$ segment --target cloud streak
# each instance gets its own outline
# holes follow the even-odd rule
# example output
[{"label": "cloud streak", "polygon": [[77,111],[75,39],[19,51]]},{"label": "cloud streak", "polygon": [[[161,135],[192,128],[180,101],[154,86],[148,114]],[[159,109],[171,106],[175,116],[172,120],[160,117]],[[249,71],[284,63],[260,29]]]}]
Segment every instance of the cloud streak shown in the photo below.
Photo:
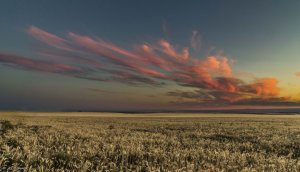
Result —
[{"label": "cloud streak", "polygon": [[192,32],[191,43],[191,47],[196,51],[200,51],[202,43],[201,45],[201,37],[198,31],[194,31]]},{"label": "cloud streak", "polygon": [[0,62],[11,66],[17,68],[27,70],[38,71],[42,72],[57,73],[63,74],[65,75],[73,73],[81,73],[85,71],[79,67],[72,66],[65,64],[54,63],[50,63],[45,61],[39,60],[35,60],[20,56],[8,54],[0,53]]},{"label": "cloud streak", "polygon": [[300,106],[300,102],[292,101],[290,97],[270,97],[266,98],[243,92],[227,92],[215,90],[200,90],[200,89],[193,91],[185,91],[177,90],[169,92],[165,95],[176,98],[169,103],[177,106],[192,107],[205,107],[209,108],[221,106],[220,107],[230,106],[228,107],[241,106],[280,106],[284,107],[293,106]]},{"label": "cloud streak", "polygon": [[140,86],[144,85],[157,86],[161,86],[165,85],[166,81],[173,82],[181,86],[195,88],[197,92],[168,92],[167,96],[177,97],[181,100],[190,99],[194,102],[217,104],[230,104],[246,102],[255,102],[273,100],[287,102],[280,97],[280,88],[277,87],[279,81],[275,78],[257,78],[250,82],[246,82],[234,75],[231,60],[222,54],[211,54],[202,58],[196,58],[191,56],[191,51],[199,51],[201,47],[201,42],[200,35],[196,30],[192,34],[190,47],[181,47],[175,46],[166,39],[160,39],[156,42],[150,43],[137,44],[130,49],[123,48],[115,44],[97,37],[93,37],[72,32],[67,33],[64,38],[58,36],[43,30],[35,26],[30,26],[26,31],[30,35],[37,40],[47,45],[46,49],[37,53],[42,56],[42,60],[37,60],[20,56],[0,53],[0,63],[8,64],[13,67],[20,69],[63,74],[74,77],[90,80],[106,82],[118,82],[131,85]]},{"label": "cloud streak", "polygon": [[26,30],[28,34],[29,34],[38,40],[43,42],[49,45],[50,46],[60,49],[69,50],[73,49],[68,45],[68,42],[66,40],[59,37],[55,35],[45,31],[39,28],[34,26],[31,26]]}]

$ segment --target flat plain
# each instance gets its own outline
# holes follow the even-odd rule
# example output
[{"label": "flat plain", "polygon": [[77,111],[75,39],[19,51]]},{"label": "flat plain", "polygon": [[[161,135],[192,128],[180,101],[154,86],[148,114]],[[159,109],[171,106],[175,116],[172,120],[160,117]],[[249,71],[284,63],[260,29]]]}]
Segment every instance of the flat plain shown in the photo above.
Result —
[{"label": "flat plain", "polygon": [[0,112],[0,171],[300,171],[300,115],[218,114],[174,113],[133,114],[111,113],[94,113],[82,112],[78,113],[38,112]]}]

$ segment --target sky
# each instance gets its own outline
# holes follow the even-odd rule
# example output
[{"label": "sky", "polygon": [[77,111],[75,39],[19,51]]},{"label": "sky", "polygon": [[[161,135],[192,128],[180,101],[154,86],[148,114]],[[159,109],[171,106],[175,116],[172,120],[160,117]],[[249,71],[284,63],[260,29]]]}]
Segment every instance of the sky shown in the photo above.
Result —
[{"label": "sky", "polygon": [[70,110],[106,110],[110,111],[127,110],[178,110],[254,108],[266,108],[299,107],[300,103],[300,9],[300,1],[260,0],[245,1],[241,0],[222,0],[184,1],[164,0],[143,1],[135,0],[121,1],[111,0],[85,1],[75,0],[71,2],[66,0],[39,1],[35,0],[22,1],[16,0],[3,0],[0,5],[0,110],[45,110],[49,111]]}]

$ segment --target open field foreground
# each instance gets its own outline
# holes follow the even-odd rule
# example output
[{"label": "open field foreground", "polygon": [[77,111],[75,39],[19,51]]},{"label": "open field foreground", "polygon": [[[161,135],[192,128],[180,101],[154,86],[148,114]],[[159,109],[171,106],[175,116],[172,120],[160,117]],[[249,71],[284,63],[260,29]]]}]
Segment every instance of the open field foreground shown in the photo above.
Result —
[{"label": "open field foreground", "polygon": [[141,114],[88,113],[48,113],[0,112],[1,125],[0,138],[0,171],[300,171],[300,115],[266,115],[224,114]]}]

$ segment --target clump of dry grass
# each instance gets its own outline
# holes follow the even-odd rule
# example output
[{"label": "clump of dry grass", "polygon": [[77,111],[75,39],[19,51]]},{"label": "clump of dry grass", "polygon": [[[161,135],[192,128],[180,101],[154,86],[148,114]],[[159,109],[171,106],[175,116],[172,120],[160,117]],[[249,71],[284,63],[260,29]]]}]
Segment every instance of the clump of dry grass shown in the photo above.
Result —
[{"label": "clump of dry grass", "polygon": [[29,116],[9,114],[1,114],[1,118],[0,163],[1,171],[27,169],[24,171],[203,171],[300,171],[300,118],[266,117],[240,118],[235,116],[230,118],[218,117],[192,117],[186,118],[178,117],[125,117],[83,116],[41,116],[37,115]]}]

